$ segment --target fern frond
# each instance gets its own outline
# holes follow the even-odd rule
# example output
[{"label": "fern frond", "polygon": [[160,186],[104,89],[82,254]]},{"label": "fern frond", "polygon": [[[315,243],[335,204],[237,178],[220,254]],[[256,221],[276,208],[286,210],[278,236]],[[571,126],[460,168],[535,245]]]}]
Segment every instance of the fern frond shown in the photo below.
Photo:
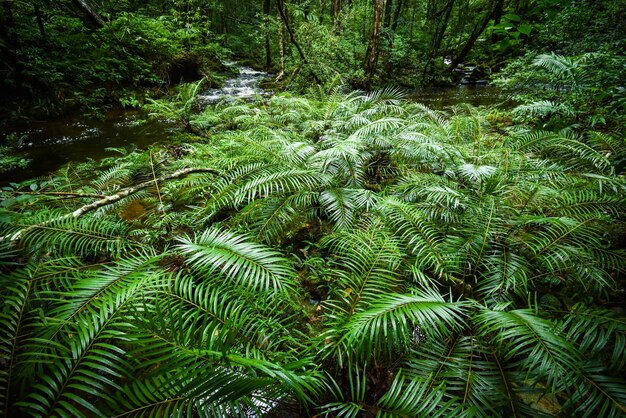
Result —
[{"label": "fern frond", "polygon": [[[429,391],[429,381],[424,382],[416,379],[409,379],[401,368],[395,376],[390,388],[378,401],[377,406],[380,408],[375,418],[398,418],[424,416],[437,417],[462,416],[460,407],[454,407],[451,400],[444,400],[443,382]],[[429,399],[429,402],[423,402],[423,399]]]},{"label": "fern frond", "polygon": [[272,290],[276,292],[284,292],[294,285],[295,273],[287,259],[283,258],[279,253],[265,246],[250,241],[247,236],[234,233],[217,227],[213,227],[194,237],[184,236],[178,239],[177,250],[187,257],[187,261],[196,269],[212,274],[222,274],[228,279],[240,286],[259,291]]},{"label": "fern frond", "polygon": [[398,268],[403,255],[397,239],[383,230],[378,230],[374,227],[370,227],[367,231],[343,232],[336,233],[323,241],[323,245],[338,256],[338,262],[343,270],[336,270],[340,286],[338,290],[347,304],[347,311],[350,315],[363,309],[376,300],[382,293],[396,291],[400,285]]},{"label": "fern frond", "polygon": [[416,326],[430,338],[445,338],[451,334],[453,330],[463,328],[463,311],[464,303],[458,302],[445,302],[440,296],[433,293],[418,293],[414,295],[409,295],[388,293],[379,297],[377,301],[373,302],[364,310],[353,315],[345,325],[340,333],[340,339],[331,342],[342,348],[350,359],[352,354],[363,362],[372,357],[376,359],[391,359],[395,350],[403,351],[407,349]]},{"label": "fern frond", "polygon": [[0,295],[3,301],[2,307],[0,311],[0,335],[2,335],[0,342],[0,356],[3,366],[0,370],[0,409],[4,416],[8,415],[16,395],[14,391],[18,386],[14,381],[18,380],[16,366],[20,349],[24,342],[24,336],[29,334],[25,330],[29,322],[29,312],[33,299],[32,295],[36,290],[34,282],[37,278],[37,266],[31,265],[25,268],[20,269],[5,277]]},{"label": "fern frond", "polygon": [[626,385],[621,377],[612,377],[610,371],[595,362],[590,362],[584,365],[583,373],[578,380],[576,389],[563,405],[562,412],[573,416],[588,417],[598,417],[615,418],[624,416],[626,413]]},{"label": "fern frond", "polygon": [[497,348],[496,354],[503,359],[526,373],[526,378],[545,380],[547,387],[554,392],[562,390],[580,374],[581,357],[580,352],[571,345],[558,330],[552,322],[538,317],[530,310],[496,311],[484,309],[473,319],[481,335],[486,338],[491,334],[493,343]]},{"label": "fern frond", "polygon": [[613,370],[623,370],[626,366],[626,320],[616,315],[612,310],[588,307],[580,303],[572,307],[571,311],[566,315],[560,327],[569,340],[578,344],[578,349],[590,357],[601,357],[607,360],[607,366]]},{"label": "fern frond", "polygon": [[76,218],[70,217],[54,212],[44,212],[29,218],[28,222],[14,224],[20,232],[20,245],[31,251],[49,251],[57,255],[80,254],[87,256],[97,254],[118,254],[122,251],[138,247],[141,245],[128,239],[128,226],[120,221],[102,217],[87,216]]}]

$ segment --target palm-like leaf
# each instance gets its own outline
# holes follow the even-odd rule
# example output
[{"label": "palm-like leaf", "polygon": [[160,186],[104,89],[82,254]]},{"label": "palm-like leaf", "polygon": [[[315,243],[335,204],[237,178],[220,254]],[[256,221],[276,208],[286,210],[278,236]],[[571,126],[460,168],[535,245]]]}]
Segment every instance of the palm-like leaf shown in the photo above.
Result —
[{"label": "palm-like leaf", "polygon": [[356,359],[366,360],[372,357],[376,359],[392,359],[395,350],[402,351],[407,349],[411,342],[411,338],[416,328],[423,331],[429,338],[443,339],[454,330],[462,327],[462,303],[445,302],[439,295],[429,294],[406,295],[390,293],[380,297],[378,301],[372,303],[367,309],[352,316],[340,332],[330,331],[343,337],[335,343]]},{"label": "palm-like leaf", "polygon": [[492,333],[493,342],[497,348],[496,354],[505,361],[516,365],[521,371],[526,373],[526,379],[543,379],[552,391],[562,390],[580,371],[580,352],[568,341],[559,332],[553,323],[538,317],[528,310],[503,311],[484,310],[473,319],[481,334],[485,337]]},{"label": "palm-like leaf", "polygon": [[261,291],[272,290],[278,292],[284,292],[294,285],[293,278],[295,274],[288,261],[277,252],[265,246],[253,242],[237,234],[215,227],[204,231],[201,235],[193,237],[180,237],[177,249],[186,256],[188,261],[194,268],[211,274],[222,275],[227,279],[240,286],[254,290]]}]

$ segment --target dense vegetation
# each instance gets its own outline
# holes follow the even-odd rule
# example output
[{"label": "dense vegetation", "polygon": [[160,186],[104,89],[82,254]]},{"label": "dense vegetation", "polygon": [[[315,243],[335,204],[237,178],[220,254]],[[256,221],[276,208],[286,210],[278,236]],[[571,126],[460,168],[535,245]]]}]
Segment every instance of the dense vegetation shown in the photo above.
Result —
[{"label": "dense vegetation", "polygon": [[459,80],[458,64],[474,64],[473,79],[484,77],[525,53],[532,55],[516,67],[527,71],[533,54],[550,51],[578,60],[582,54],[593,54],[592,66],[598,76],[594,83],[598,97],[623,84],[624,7],[619,1],[567,0],[276,0],[245,1],[179,0],[160,1],[94,0],[16,1],[4,0],[0,14],[0,88],[8,93],[0,98],[6,116],[53,114],[71,108],[99,107],[104,104],[140,105],[149,87],[152,95],[162,88],[181,81],[190,82],[207,75],[210,82],[219,83],[222,60],[229,57],[271,70],[287,88],[303,90],[312,83],[331,84],[340,79],[357,88],[392,84],[413,87],[427,83],[451,83]]},{"label": "dense vegetation", "polygon": [[48,180],[5,190],[4,215],[12,221],[2,240],[8,256],[23,265],[5,277],[7,365],[4,375],[5,408],[17,407],[34,415],[164,415],[187,412],[206,416],[246,414],[255,409],[267,412],[289,408],[340,416],[509,415],[534,416],[539,413],[616,416],[623,412],[626,325],[607,305],[624,270],[623,251],[610,248],[611,239],[622,232],[615,220],[623,216],[625,181],[614,173],[612,150],[625,146],[598,132],[586,143],[573,132],[535,131],[517,127],[496,134],[478,110],[463,105],[446,114],[400,100],[393,90],[366,94],[334,94],[314,100],[275,95],[262,109],[246,104],[218,106],[195,117],[190,123],[205,134],[193,142],[73,167]]},{"label": "dense vegetation", "polygon": [[[101,108],[106,105],[136,106],[181,128],[173,139],[144,150],[111,149],[114,157],[69,165],[52,174],[0,189],[0,408],[4,417],[152,416],[498,417],[618,417],[626,415],[626,223],[626,164],[623,29],[620,2],[525,0],[183,1],[2,1],[0,40],[3,104],[9,117]],[[456,81],[458,70],[471,62],[474,78],[492,75],[492,81],[514,96],[514,108],[476,108],[465,104],[438,111],[406,99],[403,87]],[[275,72],[268,85],[283,92],[249,102],[226,100],[201,108],[195,98],[202,89],[227,77],[227,58]]]}]

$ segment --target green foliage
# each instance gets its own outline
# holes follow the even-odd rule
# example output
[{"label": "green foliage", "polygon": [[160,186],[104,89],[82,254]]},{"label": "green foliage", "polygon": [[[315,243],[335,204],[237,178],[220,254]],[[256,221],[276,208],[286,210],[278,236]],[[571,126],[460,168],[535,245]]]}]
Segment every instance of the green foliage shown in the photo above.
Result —
[{"label": "green foliage", "polygon": [[520,120],[538,124],[555,129],[571,126],[582,125],[586,127],[603,126],[621,135],[623,122],[623,103],[621,89],[623,82],[623,58],[617,53],[607,50],[598,52],[584,54],[576,57],[568,57],[552,53],[535,55],[531,54],[511,64],[500,74],[496,83],[509,90],[519,90],[521,86],[532,95],[522,94],[516,97],[524,103],[515,110]]},{"label": "green foliage", "polygon": [[[626,184],[616,168],[624,145],[606,133],[536,130],[523,126],[494,131],[480,110],[465,105],[443,112],[405,101],[398,90],[343,93],[337,89],[314,100],[279,94],[264,102],[217,104],[190,118],[191,127],[203,134],[173,153],[167,147],[132,153],[76,168],[51,179],[13,185],[3,190],[2,236],[3,263],[1,328],[3,333],[1,382],[3,409],[27,416],[251,416],[268,416],[285,411],[293,416],[396,417],[431,416],[621,416],[624,412],[626,337],[623,314],[609,305],[622,303],[626,257],[622,248]],[[74,217],[63,217],[105,195],[121,194],[140,184],[146,186],[113,203]],[[130,216],[138,204],[142,215]]]},{"label": "green foliage", "polygon": [[[219,38],[199,24],[191,29],[186,22],[168,18],[172,10],[151,10],[126,2],[102,2],[92,5],[92,11],[100,16],[103,23],[95,25],[88,15],[76,7],[78,2],[62,1],[55,3],[36,2],[41,17],[42,33],[35,21],[31,3],[18,2],[6,6],[0,17],[4,25],[8,25],[7,10],[12,10],[14,38],[12,42],[0,47],[3,55],[12,57],[0,70],[2,87],[12,93],[3,97],[0,105],[14,113],[41,115],[51,115],[70,108],[93,109],[104,104],[117,104],[120,99],[131,96],[143,97],[144,93],[137,90],[193,81],[215,70],[215,64],[226,58],[228,52],[218,44]],[[4,31],[0,36],[4,39]]]}]

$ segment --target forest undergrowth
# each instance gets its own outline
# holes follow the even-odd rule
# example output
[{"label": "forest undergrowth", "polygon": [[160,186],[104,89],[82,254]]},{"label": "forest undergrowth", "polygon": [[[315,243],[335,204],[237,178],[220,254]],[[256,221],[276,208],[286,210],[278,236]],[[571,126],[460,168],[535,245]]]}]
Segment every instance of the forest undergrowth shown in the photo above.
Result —
[{"label": "forest undergrowth", "polygon": [[0,193],[2,291],[0,401],[4,416],[289,416],[380,417],[569,416],[618,417],[626,414],[626,324],[623,311],[626,262],[624,256],[626,182],[615,159],[626,152],[624,141],[607,132],[566,128],[547,130],[525,124],[504,123],[500,114],[462,104],[443,112],[406,101],[397,89],[347,93],[337,90],[308,98],[279,94],[261,103],[221,102],[185,119],[189,131],[176,142],[141,151],[114,150],[113,158],[68,166],[51,176],[5,187]]}]

